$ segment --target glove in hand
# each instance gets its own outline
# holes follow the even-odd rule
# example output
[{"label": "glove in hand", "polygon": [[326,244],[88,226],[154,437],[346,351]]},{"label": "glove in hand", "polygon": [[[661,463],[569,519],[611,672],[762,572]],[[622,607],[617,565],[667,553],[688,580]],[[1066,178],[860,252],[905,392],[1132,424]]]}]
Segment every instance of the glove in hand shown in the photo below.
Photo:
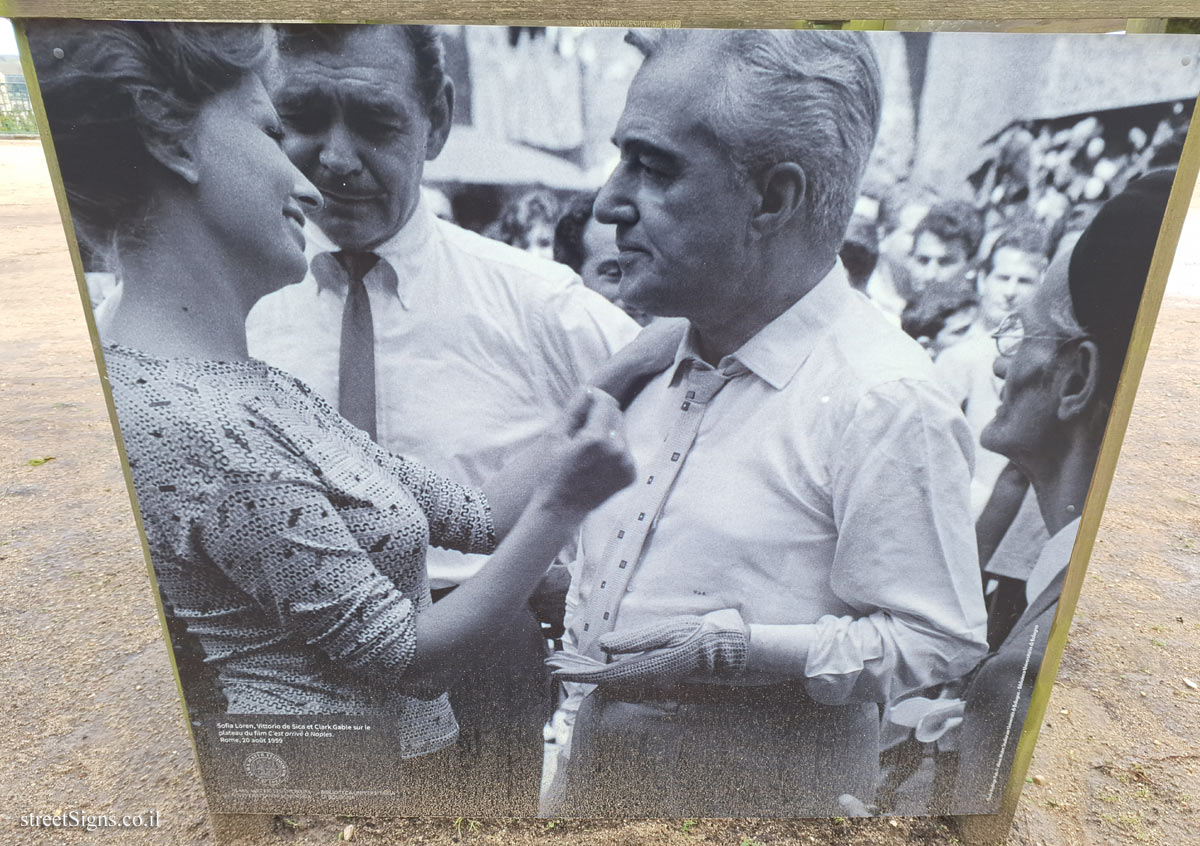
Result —
[{"label": "glove in hand", "polygon": [[683,679],[695,677],[734,677],[745,669],[749,640],[749,629],[736,609],[723,609],[700,616],[679,616],[630,631],[608,633],[599,639],[599,647],[611,656],[627,656],[605,663],[584,656],[559,653],[546,660],[555,669],[555,679],[595,684],[614,684],[667,686]]}]

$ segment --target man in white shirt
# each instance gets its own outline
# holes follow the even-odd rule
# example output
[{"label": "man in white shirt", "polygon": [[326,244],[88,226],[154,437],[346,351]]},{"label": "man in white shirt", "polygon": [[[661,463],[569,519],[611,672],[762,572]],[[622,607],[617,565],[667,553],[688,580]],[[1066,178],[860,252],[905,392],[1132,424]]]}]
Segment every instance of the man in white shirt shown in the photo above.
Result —
[{"label": "man in white shirt", "polygon": [[[322,192],[325,205],[306,228],[309,277],[259,301],[246,321],[250,353],[301,378],[390,451],[410,456],[454,480],[477,486],[503,464],[506,457],[537,436],[579,384],[639,330],[632,320],[582,284],[571,270],[437,220],[419,191],[424,162],[436,158],[450,131],[454,89],[442,66],[441,43],[431,26],[280,27],[280,56],[271,91],[285,129],[282,143],[290,158]],[[461,794],[451,813],[501,816],[533,812],[540,778],[541,729],[549,710],[542,637],[530,613],[522,612],[496,634],[496,648],[463,668],[463,683],[450,694],[461,728],[459,755],[446,766],[447,795]],[[435,600],[479,569],[481,558],[431,548],[427,562]]]},{"label": "man in white shirt", "polygon": [[617,224],[623,299],[656,315],[686,317],[691,325],[670,367],[651,380],[626,410],[627,436],[642,478],[589,517],[583,528],[568,601],[568,648],[554,659],[562,678],[596,687],[581,701],[566,773],[565,800],[546,812],[584,816],[802,816],[840,813],[840,796],[870,797],[877,772],[879,702],[962,675],[983,655],[985,618],[969,503],[971,435],[961,413],[935,384],[928,355],[850,287],[837,257],[878,125],[879,73],[870,44],[860,32],[686,31],[632,32],[628,39],[645,54],[614,136],[622,159],[596,202],[597,219]]},{"label": "man in white shirt", "polygon": [[986,582],[996,581],[989,594],[989,644],[997,644],[1020,614],[1023,583],[1048,538],[1035,495],[1025,482],[1021,505],[1012,512],[1017,492],[1009,490],[1014,474],[1009,470],[995,500],[993,496],[1009,459],[979,445],[979,437],[999,406],[1002,381],[994,372],[996,345],[992,336],[1007,318],[1028,302],[1044,276],[1049,257],[1050,236],[1043,226],[1030,220],[1012,224],[997,236],[977,276],[980,309],[964,340],[944,350],[936,359],[935,372],[951,396],[961,406],[976,440],[976,459],[971,488],[972,510],[981,540],[994,536],[996,527],[1007,518],[1003,536],[993,546],[992,554],[981,560]]},{"label": "man in white shirt", "polygon": [[[995,242],[981,268],[977,283],[980,305],[975,321],[962,341],[946,349],[936,358],[935,371],[943,384],[962,408],[977,439],[999,405],[1000,381],[991,370],[996,350],[991,336],[1005,319],[1029,299],[1044,274],[1048,261],[1049,237],[1044,228],[1035,223],[1018,223],[1006,229]],[[1007,460],[990,450],[979,450],[976,454],[975,472],[972,482],[972,508],[975,518],[979,517]]]}]

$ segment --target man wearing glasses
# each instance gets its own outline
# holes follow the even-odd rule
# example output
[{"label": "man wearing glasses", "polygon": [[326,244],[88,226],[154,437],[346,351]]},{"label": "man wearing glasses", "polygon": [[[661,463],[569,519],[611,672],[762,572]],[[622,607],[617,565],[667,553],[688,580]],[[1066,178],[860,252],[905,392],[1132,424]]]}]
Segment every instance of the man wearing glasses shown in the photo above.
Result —
[{"label": "man wearing glasses", "polygon": [[992,777],[1010,766],[1044,652],[1125,357],[1175,171],[1157,171],[1138,180],[1103,206],[1071,252],[1056,257],[1035,295],[1000,326],[994,335],[998,349],[994,372],[1005,381],[1000,406],[981,436],[983,445],[1007,457],[1030,479],[1050,538],[1025,582],[1025,609],[1003,641],[975,673],[966,693],[957,796],[964,803],[997,798],[1006,781]]}]

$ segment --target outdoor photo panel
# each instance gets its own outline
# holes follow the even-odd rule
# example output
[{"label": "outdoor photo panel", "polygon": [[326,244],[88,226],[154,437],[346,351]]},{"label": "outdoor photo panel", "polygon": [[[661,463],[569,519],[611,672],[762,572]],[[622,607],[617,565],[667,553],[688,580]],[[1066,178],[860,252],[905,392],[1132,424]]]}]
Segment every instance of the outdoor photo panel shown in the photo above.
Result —
[{"label": "outdoor photo panel", "polygon": [[[771,817],[993,813],[999,805],[1039,671],[1095,462],[1200,85],[1200,42],[1192,36],[850,32],[665,31],[546,27],[277,26],[40,20],[24,24],[84,273],[106,380],[210,806],[218,813],[324,812],[455,816]],[[504,550],[540,529],[519,521],[506,538],[492,478],[518,487],[543,470],[505,475],[613,352],[639,333],[661,331],[667,354],[621,396],[633,481],[564,533],[523,588]]]}]

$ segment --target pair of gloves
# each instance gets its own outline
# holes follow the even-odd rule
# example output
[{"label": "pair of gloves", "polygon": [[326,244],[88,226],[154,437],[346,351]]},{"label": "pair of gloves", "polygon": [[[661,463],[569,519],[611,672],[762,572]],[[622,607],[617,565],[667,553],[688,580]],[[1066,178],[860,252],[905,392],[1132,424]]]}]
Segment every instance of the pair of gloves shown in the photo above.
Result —
[{"label": "pair of gloves", "polygon": [[592,684],[645,685],[664,687],[691,677],[733,678],[745,670],[750,638],[749,628],[736,609],[723,609],[700,616],[679,616],[625,632],[611,632],[600,637],[598,645],[612,660],[606,663],[581,655],[560,652],[547,659],[555,679]]}]

